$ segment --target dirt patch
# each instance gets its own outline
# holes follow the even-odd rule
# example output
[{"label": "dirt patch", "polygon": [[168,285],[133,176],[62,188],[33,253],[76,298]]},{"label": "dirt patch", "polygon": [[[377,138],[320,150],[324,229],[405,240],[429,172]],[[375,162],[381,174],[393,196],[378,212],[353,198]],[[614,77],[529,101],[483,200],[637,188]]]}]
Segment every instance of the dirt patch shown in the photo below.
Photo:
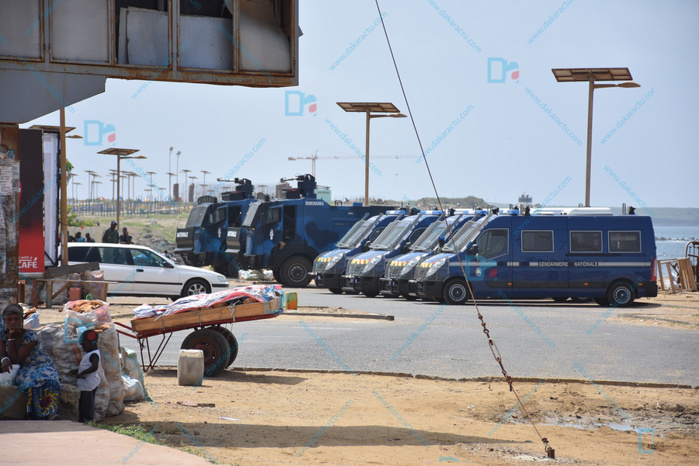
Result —
[{"label": "dirt patch", "polygon": [[[176,370],[157,370],[146,375],[146,386],[154,402],[131,403],[122,415],[104,420],[110,424],[141,424],[148,430],[155,429],[157,437],[173,447],[183,448],[222,464],[435,464],[441,462],[469,462],[473,464],[504,464],[545,460],[543,445],[533,428],[523,419],[523,411],[504,382],[483,382],[427,380],[408,377],[265,371],[226,371],[216,378],[205,379],[201,387],[177,386]],[[699,406],[696,389],[669,389],[614,386],[593,386],[588,383],[517,383],[516,387],[526,409],[533,417],[542,436],[548,438],[559,462],[587,464],[628,464],[635,461],[651,464],[690,464],[699,457]],[[640,446],[638,429],[655,429],[643,432]]]}]

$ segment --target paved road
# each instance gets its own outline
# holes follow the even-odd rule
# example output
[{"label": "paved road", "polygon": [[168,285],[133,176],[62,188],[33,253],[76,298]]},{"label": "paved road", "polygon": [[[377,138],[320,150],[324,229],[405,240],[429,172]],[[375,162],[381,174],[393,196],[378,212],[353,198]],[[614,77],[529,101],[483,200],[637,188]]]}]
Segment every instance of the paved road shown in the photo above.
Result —
[{"label": "paved road", "polygon": [[[437,303],[409,302],[402,299],[368,298],[361,296],[336,295],[314,288],[298,290],[300,306],[330,306],[395,315],[395,321],[336,318],[320,319],[288,316],[262,321],[236,323],[231,329],[239,340],[241,350],[233,367],[281,368],[397,372],[457,378],[502,375],[492,355],[473,306],[444,306]],[[574,378],[671,383],[699,385],[699,338],[696,331],[626,324],[606,320],[588,334],[588,330],[609,310],[594,304],[556,304],[550,301],[517,301],[512,304],[501,301],[483,303],[479,308],[499,349],[506,369],[510,375],[519,377]],[[177,332],[173,337],[159,364],[176,365],[178,350],[187,332]],[[650,311],[658,305],[640,302],[632,308],[614,310],[613,314]],[[135,342],[123,338],[121,343],[136,349]]]}]

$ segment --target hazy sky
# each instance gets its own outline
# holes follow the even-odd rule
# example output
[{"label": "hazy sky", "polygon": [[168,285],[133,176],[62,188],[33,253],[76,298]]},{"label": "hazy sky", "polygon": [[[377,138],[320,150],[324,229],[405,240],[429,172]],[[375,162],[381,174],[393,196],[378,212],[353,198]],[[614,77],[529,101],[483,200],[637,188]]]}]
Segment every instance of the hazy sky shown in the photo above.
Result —
[{"label": "hazy sky", "polygon": [[[695,207],[699,198],[697,145],[699,97],[695,81],[699,71],[699,3],[695,0],[654,1],[568,0],[537,1],[381,0],[380,4],[415,121],[441,196],[477,195],[491,202],[510,203],[525,191],[541,203],[562,183],[566,184],[548,205],[576,205],[584,201],[588,90],[587,83],[557,83],[550,69],[572,67],[628,67],[641,89],[596,89],[593,131],[592,205],[633,205]],[[355,156],[354,150],[330,128],[330,121],[364,152],[365,116],[343,112],[336,101],[387,101],[408,113],[381,26],[361,37],[379,19],[374,0],[300,0],[300,85],[296,88],[262,89],[191,84],[152,83],[135,100],[131,97],[144,81],[108,80],[105,93],[74,105],[75,113],[68,113],[68,123],[83,134],[85,120],[98,120],[115,126],[116,147],[137,148],[149,159],[136,161],[144,172],[155,170],[154,183],[167,188],[168,148],[180,151],[179,169],[208,170],[207,183],[231,171],[262,139],[259,149],[236,175],[250,178],[254,184],[274,184],[280,178],[311,172],[311,161],[288,161],[289,156]],[[401,159],[375,159],[376,170],[371,175],[371,197],[413,199],[434,195],[410,119],[372,119],[371,154],[409,156]],[[335,199],[363,195],[364,166],[360,158],[317,161],[318,184],[331,186]],[[70,140],[67,154],[82,182],[80,197],[87,196],[85,169],[104,174],[100,195],[111,196],[111,188],[106,182],[107,170],[115,167],[114,156],[95,155],[105,147],[84,146],[81,140]],[[286,91],[294,90],[316,97],[316,114],[307,105],[302,116],[285,116]],[[58,112],[26,124],[58,124]],[[145,181],[138,181],[137,191],[145,189]]]}]

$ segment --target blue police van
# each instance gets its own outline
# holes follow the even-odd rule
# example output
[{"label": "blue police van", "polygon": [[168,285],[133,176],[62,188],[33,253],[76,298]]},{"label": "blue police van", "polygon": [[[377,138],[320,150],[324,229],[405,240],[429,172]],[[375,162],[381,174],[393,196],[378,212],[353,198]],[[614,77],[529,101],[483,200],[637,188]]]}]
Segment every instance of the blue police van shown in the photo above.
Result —
[{"label": "blue police van", "polygon": [[384,274],[387,265],[393,257],[408,252],[410,245],[416,241],[429,225],[443,217],[443,211],[422,211],[416,215],[412,215],[397,219],[388,226],[370,246],[370,250],[354,257],[350,262],[347,268],[346,274],[342,276],[342,290],[349,293],[362,293],[367,297],[374,297],[379,294],[379,280]]},{"label": "blue police van", "polygon": [[341,281],[341,276],[345,273],[348,261],[358,254],[368,251],[369,246],[383,231],[385,227],[404,214],[404,211],[387,211],[386,214],[378,215],[358,221],[337,244],[338,248],[320,255],[314,260],[313,269],[309,276],[315,279],[316,286],[328,288],[332,293],[342,294]]},{"label": "blue police van", "polygon": [[464,304],[471,296],[471,291],[476,298],[552,298],[585,297],[594,299],[599,305],[629,306],[637,297],[657,297],[657,284],[655,274],[656,246],[651,217],[634,215],[612,215],[611,209],[589,208],[572,208],[540,215],[520,215],[518,210],[510,210],[503,215],[495,211],[478,215],[460,229],[443,249],[443,253],[432,256],[419,264],[414,281],[419,296],[453,304]]},{"label": "blue police van", "polygon": [[409,280],[413,278],[417,265],[428,256],[440,252],[450,231],[454,234],[467,222],[473,217],[474,211],[469,209],[455,211],[448,217],[431,224],[417,240],[410,247],[410,252],[394,257],[389,264],[384,275],[380,280],[380,294],[391,297],[402,296],[409,300],[417,299],[417,293],[409,294]]}]

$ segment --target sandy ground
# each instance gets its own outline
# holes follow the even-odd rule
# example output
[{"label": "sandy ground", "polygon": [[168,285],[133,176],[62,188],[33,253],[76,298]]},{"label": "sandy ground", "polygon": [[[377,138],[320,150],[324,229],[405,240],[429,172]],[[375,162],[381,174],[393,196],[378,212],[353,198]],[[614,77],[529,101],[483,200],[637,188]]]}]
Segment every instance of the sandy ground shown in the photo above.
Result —
[{"label": "sandy ground", "polygon": [[[226,371],[215,378],[205,379],[201,387],[178,386],[175,368],[165,368],[146,374],[146,386],[154,402],[129,403],[123,415],[104,419],[109,424],[139,424],[169,445],[195,453],[220,464],[428,464],[466,462],[473,464],[505,464],[547,461],[542,442],[534,428],[525,420],[524,409],[530,413],[540,433],[556,451],[557,462],[584,464],[699,464],[699,398],[696,388],[659,388],[643,386],[593,385],[584,380],[561,383],[518,381],[514,385],[525,406],[521,407],[502,379],[479,381],[457,381],[378,375],[273,371]],[[699,293],[683,293],[651,299],[652,306],[622,309],[614,319],[632,325],[650,325],[699,330]],[[112,315],[129,314],[140,298],[115,298],[110,308]],[[359,311],[302,307],[298,310],[319,313],[314,319],[334,319],[333,313]],[[41,322],[61,321],[65,314],[41,309]],[[151,304],[166,303],[165,299],[153,299]]]},{"label": "sandy ground", "polygon": [[[201,387],[177,386],[176,370],[157,370],[146,375],[146,384],[153,402],[129,403],[124,414],[104,420],[110,424],[139,424],[173,447],[184,448],[221,464],[434,464],[442,462],[468,462],[472,464],[505,464],[547,461],[542,442],[504,382],[466,382],[365,375],[267,371],[253,372],[227,371],[215,378],[205,379]],[[699,398],[695,389],[667,389],[592,385],[588,383],[515,383],[516,388],[539,431],[556,451],[557,462],[584,464],[699,464]],[[655,429],[643,432],[640,445],[638,429]]]}]

